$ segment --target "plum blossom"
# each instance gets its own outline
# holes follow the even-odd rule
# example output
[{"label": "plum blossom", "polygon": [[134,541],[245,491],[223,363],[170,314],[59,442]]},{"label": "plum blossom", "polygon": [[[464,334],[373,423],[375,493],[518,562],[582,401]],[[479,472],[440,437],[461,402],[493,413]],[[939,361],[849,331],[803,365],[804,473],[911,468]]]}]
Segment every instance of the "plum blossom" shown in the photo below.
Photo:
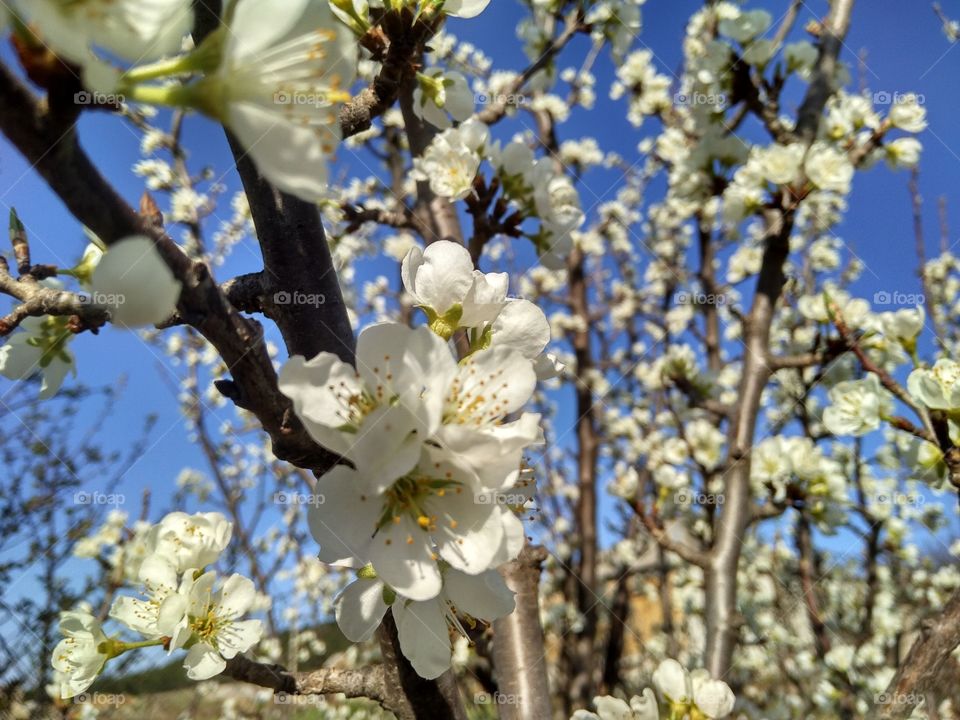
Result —
[{"label": "plum blossom", "polygon": [[412,247],[402,262],[401,276],[404,286],[427,316],[431,329],[442,337],[449,338],[458,327],[475,329],[470,338],[480,343],[515,349],[528,359],[537,360],[550,340],[550,327],[542,310],[528,300],[507,298],[508,278],[506,273],[485,273],[474,269],[469,252],[461,244],[448,241],[436,241],[423,250],[418,247]]},{"label": "plum blossom", "polygon": [[253,606],[256,596],[255,587],[251,580],[238,574],[232,575],[214,592],[217,575],[213,570],[196,577],[194,572],[186,572],[178,592],[185,613],[174,622],[171,615],[158,625],[162,634],[170,637],[170,650],[190,646],[183,662],[189,678],[203,681],[220,673],[226,668],[226,661],[251,648],[259,641],[263,630],[261,620],[240,620]]},{"label": "plum blossom", "polygon": [[893,402],[889,392],[882,387],[879,380],[875,374],[868,374],[864,379],[840,382],[831,389],[829,394],[831,405],[824,411],[823,422],[827,429],[835,435],[843,435],[860,436],[877,429],[883,420],[893,412]]},{"label": "plum blossom", "polygon": [[163,555],[150,555],[140,564],[139,575],[146,599],[122,595],[115,600],[110,610],[110,617],[122,623],[130,629],[148,638],[160,638],[170,626],[180,621],[186,611],[186,598],[178,593],[179,575],[175,566]]},{"label": "plum blossom", "polygon": [[413,106],[415,114],[435,127],[444,130],[452,127],[450,117],[459,122],[467,120],[474,111],[474,95],[470,88],[467,80],[460,72],[437,70],[418,74],[418,84],[414,91]]},{"label": "plum blossom", "polygon": [[439,196],[453,200],[464,198],[472,192],[473,184],[482,159],[480,152],[488,141],[489,131],[486,125],[474,119],[470,119],[456,128],[450,128],[436,136],[421,157],[414,159],[414,169],[412,176],[417,180],[429,182],[431,190]]},{"label": "plum blossom", "polygon": [[85,691],[94,681],[100,673],[109,658],[109,654],[104,647],[108,640],[99,622],[88,610],[81,609],[61,613],[59,627],[61,633],[65,636],[54,649],[52,663],[54,669],[61,673],[60,696],[65,699],[73,697]]},{"label": "plum blossom", "polygon": [[457,373],[456,363],[444,341],[424,326],[415,330],[396,324],[379,324],[365,328],[357,339],[357,370],[331,353],[321,353],[309,361],[299,356],[291,358],[281,370],[279,385],[281,391],[293,401],[295,410],[310,434],[319,444],[352,461],[362,475],[375,483],[371,492],[381,492],[414,467],[420,458],[422,444],[435,433],[441,422],[447,385]]},{"label": "plum blossom", "polygon": [[888,115],[888,119],[893,126],[910,133],[919,133],[926,129],[927,125],[926,116],[926,111],[916,94],[911,93],[904,95],[898,96]]},{"label": "plum blossom", "polygon": [[953,360],[946,358],[940,358],[931,369],[921,368],[913,371],[908,377],[907,386],[910,394],[930,409],[949,410],[960,407],[960,364]]},{"label": "plum blossom", "polygon": [[198,513],[191,515],[181,512],[173,512],[166,516],[150,530],[147,543],[153,553],[169,561],[178,573],[191,569],[201,569],[215,562],[230,542],[234,526],[221,513],[215,512]]}]

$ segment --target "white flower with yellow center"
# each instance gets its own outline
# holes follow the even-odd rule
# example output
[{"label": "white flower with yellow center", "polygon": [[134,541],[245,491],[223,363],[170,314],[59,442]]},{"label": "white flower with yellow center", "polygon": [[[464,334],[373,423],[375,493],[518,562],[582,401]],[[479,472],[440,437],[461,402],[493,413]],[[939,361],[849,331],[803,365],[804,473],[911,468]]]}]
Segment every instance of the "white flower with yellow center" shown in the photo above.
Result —
[{"label": "white flower with yellow center", "polygon": [[883,420],[893,412],[893,402],[889,392],[882,387],[876,375],[870,374],[863,379],[840,382],[831,389],[829,395],[831,405],[823,412],[823,421],[826,428],[835,435],[861,436],[878,428]]},{"label": "white flower with yellow center", "polygon": [[456,372],[456,363],[447,344],[427,328],[411,329],[403,325],[383,323],[366,328],[359,336],[356,355],[357,370],[331,353],[322,353],[308,361],[298,355],[290,359],[280,373],[279,388],[294,404],[294,409],[315,442],[351,461],[360,473],[374,483],[373,492],[381,492],[413,468],[420,458],[420,447],[436,430],[440,424],[446,387]]},{"label": "white flower with yellow center", "polygon": [[73,697],[85,691],[94,681],[100,673],[109,656],[104,645],[109,642],[98,621],[90,612],[84,610],[61,612],[59,628],[64,637],[53,651],[52,662],[53,668],[61,673],[60,696],[65,699]]},{"label": "white flower with yellow center", "polygon": [[473,185],[481,160],[480,150],[486,145],[489,135],[488,127],[476,120],[471,119],[456,128],[451,128],[436,136],[421,157],[414,159],[414,170],[411,176],[418,180],[429,182],[432,191],[439,196],[451,199],[462,199],[471,193]]},{"label": "white flower with yellow center", "polygon": [[215,562],[229,543],[232,535],[233,525],[221,514],[216,512],[200,513],[191,515],[181,512],[173,512],[164,517],[161,521],[151,529],[146,543],[153,553],[168,560],[178,573],[189,569],[202,568]]},{"label": "white flower with yellow center", "polygon": [[160,623],[159,628],[162,634],[171,638],[169,646],[170,651],[183,647],[189,647],[184,663],[189,679],[205,680],[222,672],[226,666],[226,661],[251,648],[261,639],[263,629],[261,621],[239,619],[250,610],[256,599],[255,587],[251,580],[238,574],[231,575],[215,592],[216,572],[210,571],[196,578],[193,571],[186,573],[178,591],[186,607],[186,613],[175,625]]},{"label": "white flower with yellow center", "polygon": [[960,364],[951,359],[943,358],[936,362],[932,369],[918,369],[913,371],[908,378],[907,386],[910,393],[927,407],[931,409],[949,410],[960,408]]},{"label": "white flower with yellow center", "polygon": [[[283,191],[312,202],[322,198],[327,188],[327,161],[340,140],[338,109],[349,97],[348,91],[357,71],[356,39],[351,31],[334,17],[328,4],[314,0],[235,0],[224,13],[224,25],[209,35],[193,52],[164,64],[134,68],[123,77],[118,90],[132,100],[146,103],[195,107],[228,126],[267,180]],[[143,85],[145,81],[203,71],[201,79],[189,84]]]},{"label": "white flower with yellow center", "polygon": [[161,628],[166,629],[179,623],[187,609],[186,598],[178,593],[179,575],[176,568],[165,556],[153,555],[146,558],[140,566],[139,578],[143,586],[144,599],[127,596],[119,596],[114,602],[110,610],[110,617],[118,621],[147,638],[158,638],[164,634]]},{"label": "white flower with yellow center", "polygon": [[436,596],[442,586],[441,561],[468,574],[479,574],[508,560],[522,549],[524,527],[513,511],[478,483],[475,475],[451,462],[449,456],[426,444],[418,465],[379,494],[365,476],[347,467],[338,466],[318,480],[316,491],[325,501],[310,507],[309,516],[311,532],[320,545],[320,560],[333,563],[352,557],[371,564],[379,577],[401,594],[413,600],[427,600]]}]

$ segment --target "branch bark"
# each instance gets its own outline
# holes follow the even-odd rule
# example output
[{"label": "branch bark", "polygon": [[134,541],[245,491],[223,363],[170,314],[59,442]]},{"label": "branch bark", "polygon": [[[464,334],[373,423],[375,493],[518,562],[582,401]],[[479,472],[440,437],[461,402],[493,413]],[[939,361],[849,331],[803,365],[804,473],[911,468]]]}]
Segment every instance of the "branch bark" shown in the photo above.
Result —
[{"label": "branch bark", "polygon": [[516,608],[513,613],[494,622],[493,658],[498,690],[503,700],[499,705],[501,720],[538,720],[549,715],[551,704],[546,667],[546,653],[539,611],[539,585],[542,566],[547,554],[544,548],[527,544],[517,559],[501,567],[500,571],[511,590],[515,592]]}]

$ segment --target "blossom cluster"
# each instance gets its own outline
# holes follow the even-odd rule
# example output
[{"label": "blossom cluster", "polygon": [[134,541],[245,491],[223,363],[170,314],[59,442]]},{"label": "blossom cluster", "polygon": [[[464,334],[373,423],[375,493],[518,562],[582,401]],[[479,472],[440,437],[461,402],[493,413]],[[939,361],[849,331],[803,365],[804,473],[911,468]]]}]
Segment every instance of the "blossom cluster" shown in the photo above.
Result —
[{"label": "blossom cluster", "polygon": [[[188,650],[183,663],[191,680],[202,680],[218,675],[226,668],[226,661],[254,646],[261,639],[262,627],[260,620],[243,618],[258,602],[253,582],[238,573],[221,579],[215,570],[207,568],[215,563],[230,542],[233,526],[221,514],[213,512],[190,515],[174,511],[155,525],[137,530],[139,551],[129,558],[125,584],[136,586],[140,596],[119,595],[109,609],[109,617],[137,635],[135,640],[127,641],[121,635],[107,636],[98,617],[87,607],[61,613],[60,630],[64,637],[53,651],[52,664],[56,671],[60,697],[69,698],[85,692],[100,674],[109,660],[132,650],[153,646],[164,647],[169,654],[181,649]],[[98,534],[112,536],[119,532],[116,519],[112,519]],[[82,552],[95,553],[98,547],[90,547]]]},{"label": "blossom cluster", "polygon": [[651,677],[656,690],[646,687],[641,694],[631,698],[629,703],[621,699],[609,696],[594,698],[596,713],[583,710],[576,711],[570,720],[659,720],[666,718],[679,720],[686,718],[693,720],[717,720],[730,716],[734,707],[736,697],[725,682],[711,678],[706,669],[689,672],[676,659],[663,660]]},{"label": "blossom cluster", "polygon": [[[310,507],[309,522],[324,562],[359,568],[358,580],[341,595],[336,613],[341,628],[351,640],[368,640],[390,606],[397,622],[402,649],[420,675],[434,679],[450,666],[450,640],[446,626],[462,630],[460,618],[492,620],[512,612],[512,594],[495,568],[517,556],[524,543],[524,528],[516,513],[528,501],[523,451],[543,441],[538,414],[522,412],[538,381],[537,367],[550,371],[550,359],[542,354],[551,334],[544,314],[531,302],[507,298],[508,276],[476,271],[465,247],[441,240],[423,251],[414,247],[404,259],[402,273],[405,287],[429,322],[415,329],[390,322],[365,327],[358,339],[355,368],[331,353],[291,358],[281,370],[280,387],[313,438],[351,464],[338,466],[317,479],[315,493],[325,500]],[[458,362],[450,341],[456,334],[469,347]]]}]

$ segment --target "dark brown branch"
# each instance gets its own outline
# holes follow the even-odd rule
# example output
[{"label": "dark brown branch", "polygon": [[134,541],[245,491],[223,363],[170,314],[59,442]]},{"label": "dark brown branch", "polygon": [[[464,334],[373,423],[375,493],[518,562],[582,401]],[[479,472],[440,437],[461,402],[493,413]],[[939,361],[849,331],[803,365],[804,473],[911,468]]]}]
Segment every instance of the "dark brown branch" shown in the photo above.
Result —
[{"label": "dark brown branch", "polygon": [[152,239],[161,255],[183,287],[178,308],[179,315],[203,334],[218,351],[232,376],[232,381],[224,381],[219,384],[237,404],[255,414],[271,438],[273,451],[277,457],[306,468],[327,466],[330,455],[314,443],[293,413],[290,401],[278,392],[276,374],[262,338],[262,329],[259,324],[240,315],[220,290],[206,265],[188,257],[170,237],[137,214],[99,172],[80,145],[72,117],[55,114],[33,96],[5,66],[0,65],[0,129],[59,197],[73,215],[109,246],[132,235],[143,234]]}]

